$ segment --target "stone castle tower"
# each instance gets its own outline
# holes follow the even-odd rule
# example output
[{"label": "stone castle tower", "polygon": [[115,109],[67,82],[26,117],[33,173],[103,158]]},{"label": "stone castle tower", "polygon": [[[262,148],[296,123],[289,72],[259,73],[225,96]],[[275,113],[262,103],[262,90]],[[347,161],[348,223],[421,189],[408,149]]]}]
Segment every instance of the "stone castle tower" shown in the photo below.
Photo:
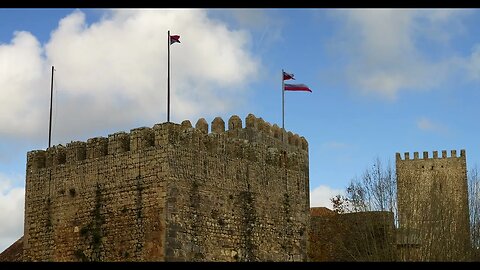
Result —
[{"label": "stone castle tower", "polygon": [[157,124],[150,128],[131,129],[130,133],[121,132],[102,137],[92,138],[84,142],[74,142],[41,150],[29,151],[27,157],[24,238],[24,261],[307,261],[307,243],[309,223],[309,175],[308,144],[305,139],[266,122],[250,114],[246,118],[245,128],[238,116],[230,117],[226,132],[224,121],[217,116],[211,124],[211,133],[205,119],[200,118],[194,129],[188,119],[181,124],[167,123]]},{"label": "stone castle tower", "polygon": [[470,245],[468,199],[466,157],[465,150],[461,150],[458,158],[456,150],[452,150],[449,158],[446,151],[442,150],[442,156],[438,158],[438,152],[433,150],[433,158],[429,158],[428,152],[423,152],[423,159],[419,159],[419,152],[414,152],[413,160],[409,158],[409,153],[405,153],[403,161],[400,154],[396,152],[397,194],[398,198],[399,232],[397,240],[400,248],[400,260],[447,261],[465,260],[469,255]]}]

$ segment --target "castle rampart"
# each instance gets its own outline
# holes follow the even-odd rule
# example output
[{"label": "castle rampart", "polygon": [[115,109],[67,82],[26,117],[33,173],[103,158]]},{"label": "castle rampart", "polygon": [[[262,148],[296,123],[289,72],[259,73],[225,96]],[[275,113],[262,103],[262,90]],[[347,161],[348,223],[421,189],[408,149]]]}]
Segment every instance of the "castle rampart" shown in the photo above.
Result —
[{"label": "castle rampart", "polygon": [[310,241],[309,256],[311,261],[320,262],[332,261],[343,262],[388,261],[396,261],[395,244],[395,229],[393,212],[381,211],[374,211],[338,214],[328,209],[321,207],[311,208]]},{"label": "castle rampart", "polygon": [[306,251],[309,205],[308,144],[305,138],[284,130],[250,114],[245,118],[245,128],[239,116],[232,116],[227,123],[217,116],[209,125],[203,117],[197,121],[194,129],[187,119],[180,124],[164,123],[132,130],[89,139],[85,142],[73,142],[27,153],[24,255],[25,260],[42,261],[76,261],[80,260],[103,261],[173,261],[178,260],[201,261],[255,261],[259,260],[288,261],[306,261]]}]

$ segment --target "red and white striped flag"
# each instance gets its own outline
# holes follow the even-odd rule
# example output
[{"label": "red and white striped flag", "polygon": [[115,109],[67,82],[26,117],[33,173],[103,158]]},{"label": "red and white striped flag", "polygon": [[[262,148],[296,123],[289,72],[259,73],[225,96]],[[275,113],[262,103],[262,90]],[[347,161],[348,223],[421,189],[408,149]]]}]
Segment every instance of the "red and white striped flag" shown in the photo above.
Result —
[{"label": "red and white striped flag", "polygon": [[[294,79],[294,75],[293,73],[289,73],[285,72],[282,68],[282,129],[286,128],[285,127],[284,122],[284,99],[285,91],[305,91],[312,92],[312,91],[307,85],[303,84],[288,84],[283,81],[287,80]],[[283,141],[283,136],[282,139]]]},{"label": "red and white striped flag", "polygon": [[284,84],[284,91],[305,91],[312,92],[312,91],[307,85],[303,84]]}]

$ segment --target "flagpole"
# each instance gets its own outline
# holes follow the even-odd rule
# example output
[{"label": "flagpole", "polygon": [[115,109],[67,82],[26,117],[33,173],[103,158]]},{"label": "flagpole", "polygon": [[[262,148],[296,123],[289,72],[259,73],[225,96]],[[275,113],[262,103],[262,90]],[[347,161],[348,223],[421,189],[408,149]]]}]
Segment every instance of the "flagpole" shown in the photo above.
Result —
[{"label": "flagpole", "polygon": [[53,86],[54,70],[54,66],[52,66],[51,75],[51,90],[50,107],[49,125],[49,133],[48,148],[52,147],[51,146],[51,135],[52,117],[52,110],[53,92]]},{"label": "flagpole", "polygon": [[168,36],[167,40],[168,46],[168,63],[167,80],[167,122],[170,122],[170,41],[170,30],[168,30]]},{"label": "flagpole", "polygon": [[[282,129],[284,129],[284,71],[282,68],[282,76],[281,74],[282,78]],[[283,135],[283,132],[282,133]]]}]

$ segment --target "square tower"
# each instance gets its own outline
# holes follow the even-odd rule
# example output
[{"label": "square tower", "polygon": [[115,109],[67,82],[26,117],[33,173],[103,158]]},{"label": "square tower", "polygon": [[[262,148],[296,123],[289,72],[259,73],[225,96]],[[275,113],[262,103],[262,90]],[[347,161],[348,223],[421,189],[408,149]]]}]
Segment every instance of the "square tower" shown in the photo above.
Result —
[{"label": "square tower", "polygon": [[23,260],[31,261],[307,261],[307,244],[309,217],[309,190],[308,143],[304,138],[280,128],[250,114],[246,119],[244,128],[238,115],[230,117],[226,131],[224,121],[218,117],[212,121],[210,132],[208,123],[202,117],[193,128],[188,119],[180,124],[169,123],[157,124],[152,128],[133,128],[130,133],[120,132],[104,137],[91,138],[85,142],[74,142],[28,153],[27,160]]},{"label": "square tower", "polygon": [[447,151],[443,150],[440,158],[437,151],[433,151],[433,157],[429,159],[428,152],[423,152],[423,158],[419,158],[419,153],[415,152],[412,160],[408,152],[402,161],[400,153],[396,153],[397,192],[398,205],[399,227],[397,240],[402,239],[398,246],[401,260],[426,261],[459,261],[468,260],[470,247],[468,196],[466,158],[465,150],[461,150],[458,158],[456,150],[452,150],[450,157],[447,157]]}]

